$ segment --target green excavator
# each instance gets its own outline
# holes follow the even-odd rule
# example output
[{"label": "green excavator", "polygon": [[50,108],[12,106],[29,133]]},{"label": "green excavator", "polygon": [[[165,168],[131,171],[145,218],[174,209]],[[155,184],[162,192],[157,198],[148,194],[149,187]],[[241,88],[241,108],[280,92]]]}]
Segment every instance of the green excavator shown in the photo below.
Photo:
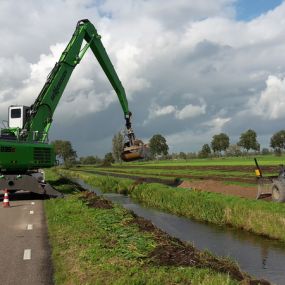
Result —
[{"label": "green excavator", "polygon": [[[103,70],[116,93],[123,110],[126,129],[126,141],[121,156],[124,161],[130,161],[144,158],[147,148],[141,140],[137,140],[134,134],[131,123],[131,113],[128,107],[128,103],[124,89],[120,80],[101,41],[101,37],[92,23],[88,19],[83,19],[78,22],[73,36],[49,75],[39,95],[31,106],[26,106],[14,105],[9,107],[8,114],[8,125],[1,129],[0,138],[0,190],[6,189],[12,192],[19,190],[29,191],[52,196],[57,196],[58,192],[45,182],[42,168],[50,168],[56,164],[56,156],[52,145],[48,143],[48,133],[53,119],[53,115],[56,108],[74,69],[80,62],[87,50],[90,48]],[[87,43],[82,47],[84,41]]]}]

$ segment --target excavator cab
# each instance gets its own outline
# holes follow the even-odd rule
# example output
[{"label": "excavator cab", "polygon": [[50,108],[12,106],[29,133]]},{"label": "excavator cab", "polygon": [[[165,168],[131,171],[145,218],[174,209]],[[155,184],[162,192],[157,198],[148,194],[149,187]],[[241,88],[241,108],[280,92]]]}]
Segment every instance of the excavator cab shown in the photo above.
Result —
[{"label": "excavator cab", "polygon": [[148,153],[148,146],[141,140],[136,139],[133,131],[131,125],[131,120],[130,122],[131,116],[131,111],[126,117],[125,115],[126,124],[126,128],[125,137],[127,138],[123,148],[123,150],[121,154],[121,159],[126,162],[128,162],[142,159],[146,158],[146,157]]}]

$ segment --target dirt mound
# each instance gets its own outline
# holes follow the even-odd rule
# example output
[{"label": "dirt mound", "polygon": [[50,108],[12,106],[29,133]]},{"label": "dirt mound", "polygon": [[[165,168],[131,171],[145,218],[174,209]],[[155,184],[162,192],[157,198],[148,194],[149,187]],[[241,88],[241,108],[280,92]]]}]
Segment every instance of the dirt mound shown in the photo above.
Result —
[{"label": "dirt mound", "polygon": [[196,266],[199,264],[199,260],[195,254],[195,250],[193,248],[180,246],[176,244],[170,243],[169,244],[165,244],[157,246],[150,254],[149,256],[153,259],[156,264],[170,266]]},{"label": "dirt mound", "polygon": [[158,230],[150,221],[136,215],[135,213],[131,212],[132,216],[133,216],[133,220],[132,220],[128,223],[132,224],[136,224],[139,228],[142,231],[153,232],[157,230]]},{"label": "dirt mound", "polygon": [[148,256],[153,264],[161,266],[194,266],[200,268],[210,268],[216,271],[229,274],[234,279],[239,281],[243,284],[256,285],[254,284],[269,285],[271,284],[267,281],[263,280],[253,280],[246,273],[242,272],[236,264],[226,259],[215,257],[208,253],[195,249],[191,244],[183,242],[178,239],[172,237],[155,226],[148,220],[142,218],[131,212],[134,218],[128,223],[132,224],[136,224],[141,231],[153,233],[155,239],[158,244]]},{"label": "dirt mound", "polygon": [[228,195],[232,195],[242,197],[255,199],[257,194],[257,186],[249,187],[251,186],[230,185],[224,184],[223,182],[214,180],[199,180],[195,181],[183,181],[179,186],[179,187],[184,188],[189,188],[210,192],[220,193]]},{"label": "dirt mound", "polygon": [[98,208],[105,209],[112,209],[113,207],[113,206],[112,202],[101,197],[96,195],[95,193],[89,192],[85,192],[81,199],[85,202],[88,207]]},{"label": "dirt mound", "polygon": [[[224,258],[218,258],[206,252],[203,252],[194,248],[191,244],[183,242],[176,238],[171,237],[166,233],[154,226],[150,221],[138,216],[132,212],[129,212],[134,216],[132,220],[128,221],[128,224],[133,224],[137,225],[140,231],[151,233],[158,245],[148,254],[149,262],[155,265],[162,266],[194,266],[198,268],[210,268],[218,272],[229,274],[234,279],[241,282],[241,284],[248,285],[246,284],[253,285],[257,284],[266,285],[270,285],[270,283],[264,280],[254,280],[248,275],[240,270],[236,264]],[[80,198],[82,200],[90,207],[109,209],[113,208],[113,203],[110,201],[98,196],[94,193],[88,192],[84,192]],[[112,242],[112,246],[116,246],[116,242]]]}]

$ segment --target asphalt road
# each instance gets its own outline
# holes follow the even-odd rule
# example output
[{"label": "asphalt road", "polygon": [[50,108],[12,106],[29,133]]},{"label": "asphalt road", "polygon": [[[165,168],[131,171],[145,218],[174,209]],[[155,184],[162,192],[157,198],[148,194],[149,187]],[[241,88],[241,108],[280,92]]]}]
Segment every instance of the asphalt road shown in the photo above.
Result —
[{"label": "asphalt road", "polygon": [[10,196],[10,208],[3,208],[2,203],[3,195],[0,195],[0,199],[1,203],[0,208],[0,285],[26,285],[53,284],[52,277],[53,272],[50,254],[50,249],[49,245],[42,198],[30,193],[16,193]]}]

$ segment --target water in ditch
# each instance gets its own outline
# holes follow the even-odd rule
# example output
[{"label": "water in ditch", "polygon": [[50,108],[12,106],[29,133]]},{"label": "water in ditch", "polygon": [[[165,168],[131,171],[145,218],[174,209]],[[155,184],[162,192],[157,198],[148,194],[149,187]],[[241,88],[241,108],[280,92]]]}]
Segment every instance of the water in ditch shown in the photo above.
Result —
[{"label": "water in ditch", "polygon": [[141,204],[130,197],[125,195],[110,193],[101,193],[100,190],[93,188],[80,180],[75,180],[84,188],[103,196],[107,199],[120,204],[127,209],[131,210],[136,214],[149,220],[156,226],[169,234],[182,240],[193,243],[195,247],[203,250],[207,249],[216,255],[229,257],[234,260],[240,265],[241,269],[258,278],[263,278],[275,284],[281,285],[285,284],[285,247],[282,243],[264,238],[256,235],[226,227],[220,227],[191,220],[191,219],[180,217],[147,207]]}]

